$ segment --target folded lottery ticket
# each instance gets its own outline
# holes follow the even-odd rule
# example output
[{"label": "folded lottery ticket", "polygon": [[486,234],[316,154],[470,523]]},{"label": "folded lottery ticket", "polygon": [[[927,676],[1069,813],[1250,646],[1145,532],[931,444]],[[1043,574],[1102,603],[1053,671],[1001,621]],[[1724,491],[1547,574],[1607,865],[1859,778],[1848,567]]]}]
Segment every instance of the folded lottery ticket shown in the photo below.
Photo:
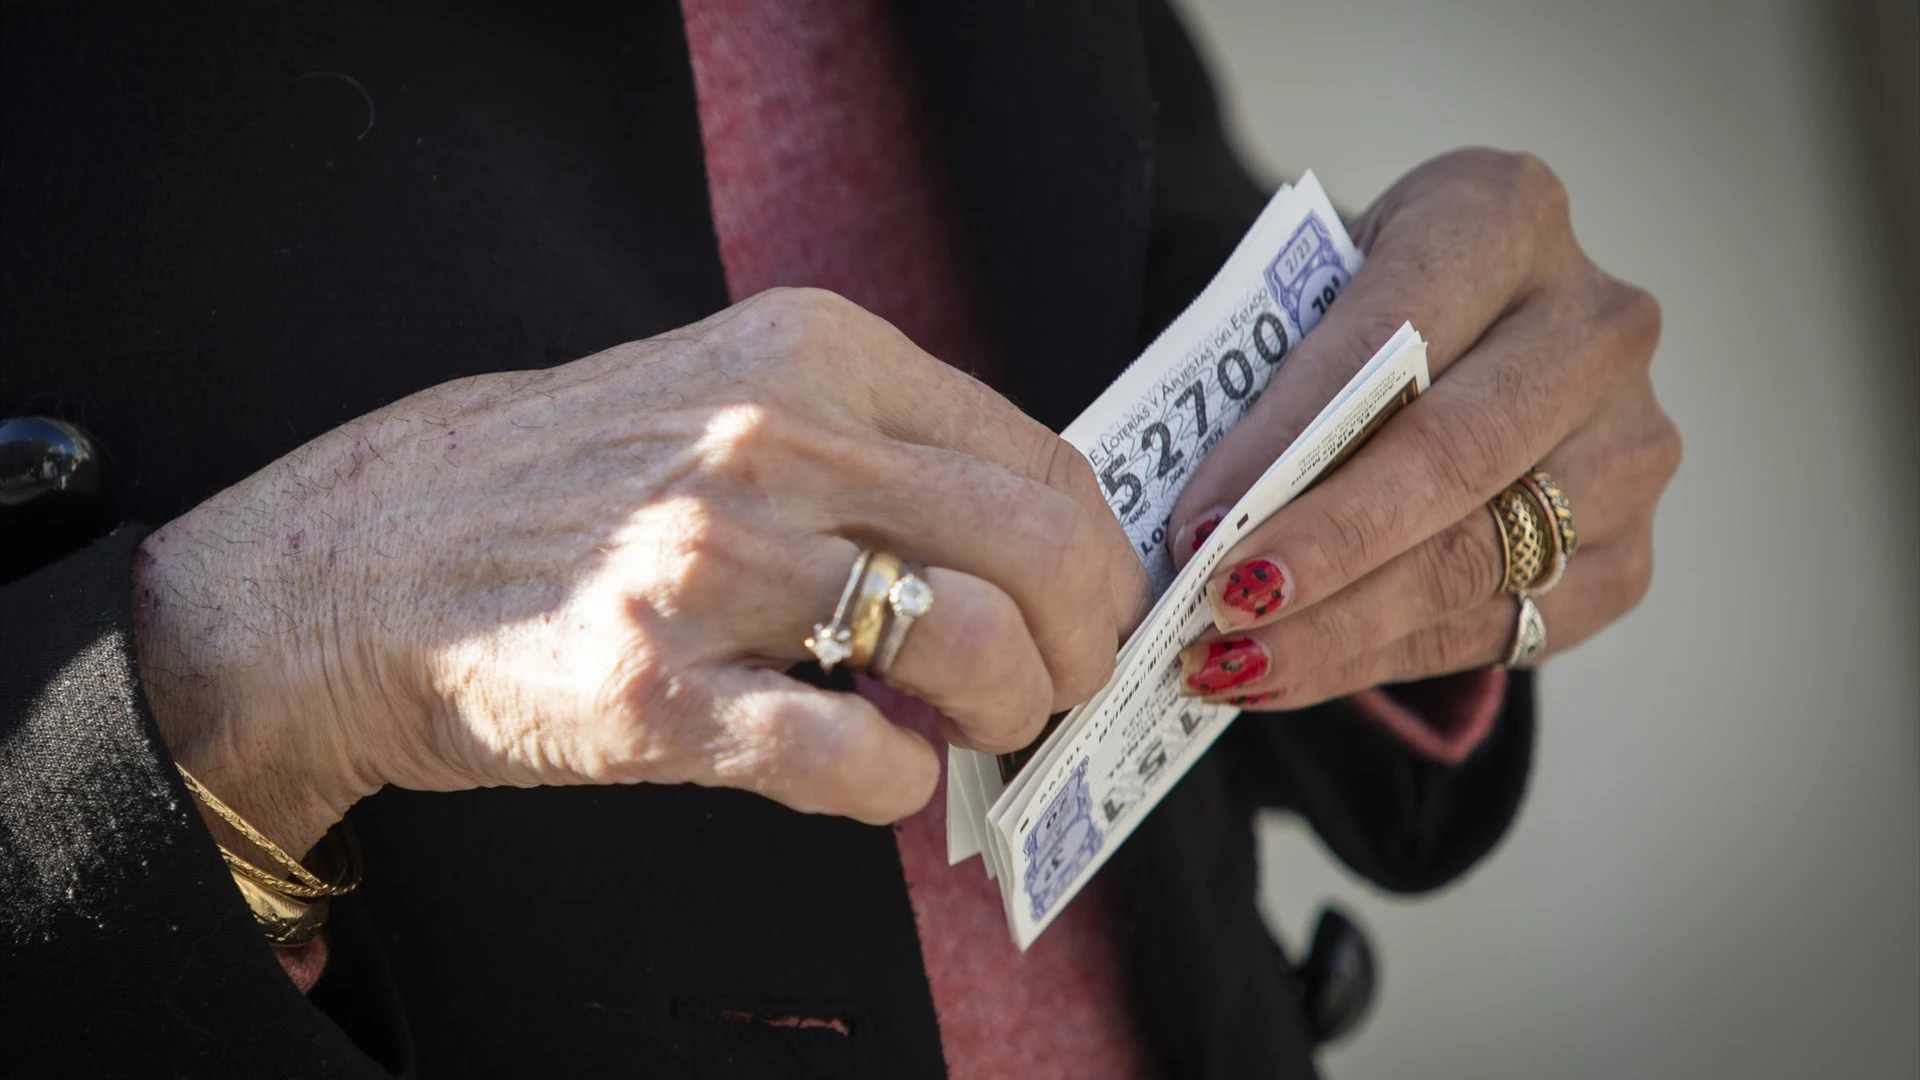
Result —
[{"label": "folded lottery ticket", "polygon": [[998,882],[1014,942],[1026,949],[1238,714],[1239,709],[1179,695],[1180,651],[1212,626],[1204,586],[1226,553],[1243,537],[1356,450],[1384,421],[1428,386],[1425,342],[1405,324],[1327,405],[1242,497],[1187,565],[1176,573],[1165,542],[1172,507],[1202,458],[1257,400],[1295,345],[1318,322],[1362,260],[1312,173],[1277,193],[1206,289],[1063,434],[1090,459],[1114,511],[1147,569],[1158,600],[1122,649],[1112,679],[1098,694],[1053,723],[1039,743],[1018,755],[998,757],[949,748],[948,843],[951,864],[981,855],[988,876]]}]

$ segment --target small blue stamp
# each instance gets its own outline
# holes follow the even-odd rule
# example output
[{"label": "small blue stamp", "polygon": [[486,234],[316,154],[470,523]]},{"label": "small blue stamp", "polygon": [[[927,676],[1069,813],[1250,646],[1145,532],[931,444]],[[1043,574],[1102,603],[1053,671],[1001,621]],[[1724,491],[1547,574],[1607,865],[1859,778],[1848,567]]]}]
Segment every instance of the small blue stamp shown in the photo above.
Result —
[{"label": "small blue stamp", "polygon": [[1265,277],[1274,299],[1287,313],[1303,336],[1318,322],[1350,278],[1329,231],[1316,215],[1309,215],[1267,267]]},{"label": "small blue stamp", "polygon": [[1083,756],[1060,791],[1055,794],[1022,846],[1028,861],[1024,882],[1032,917],[1037,923],[1061,898],[1102,848],[1103,837],[1092,821],[1093,805],[1087,781],[1088,759]]}]

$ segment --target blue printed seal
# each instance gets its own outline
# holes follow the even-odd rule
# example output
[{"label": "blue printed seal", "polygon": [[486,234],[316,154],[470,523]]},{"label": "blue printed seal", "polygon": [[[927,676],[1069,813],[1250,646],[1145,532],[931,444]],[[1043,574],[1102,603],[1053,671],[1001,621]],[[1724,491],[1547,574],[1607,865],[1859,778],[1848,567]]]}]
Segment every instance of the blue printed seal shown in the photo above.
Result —
[{"label": "blue printed seal", "polygon": [[1318,322],[1350,278],[1329,230],[1316,214],[1309,214],[1266,268],[1265,279],[1275,300],[1285,311],[1303,336]]},{"label": "blue printed seal", "polygon": [[1093,805],[1087,781],[1088,758],[1082,757],[1059,792],[1055,794],[1022,846],[1028,862],[1023,881],[1032,919],[1038,923],[1078,879],[1081,873],[1102,848],[1103,837],[1091,818]]}]

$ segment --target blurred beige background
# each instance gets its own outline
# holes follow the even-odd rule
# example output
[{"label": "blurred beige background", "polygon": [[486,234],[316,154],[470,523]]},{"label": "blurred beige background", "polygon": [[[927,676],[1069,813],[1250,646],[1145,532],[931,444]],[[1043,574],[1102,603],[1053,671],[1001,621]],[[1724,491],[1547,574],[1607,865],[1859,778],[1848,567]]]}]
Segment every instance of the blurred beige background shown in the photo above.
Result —
[{"label": "blurred beige background", "polygon": [[[1322,901],[1337,900],[1359,914],[1383,957],[1384,991],[1369,1027],[1324,1058],[1331,1077],[1920,1077],[1920,576],[1917,575],[1911,204],[1891,205],[1889,179],[1911,165],[1914,113],[1888,108],[1889,83],[1866,55],[1912,26],[1910,6],[1789,1],[1502,3],[1494,0],[1187,0],[1183,7],[1213,61],[1246,155],[1273,177],[1316,170],[1336,201],[1362,207],[1412,164],[1468,142],[1535,150],[1572,190],[1576,228],[1601,265],[1652,290],[1667,313],[1655,381],[1688,442],[1656,534],[1660,565],[1652,596],[1629,619],[1543,673],[1543,730],[1532,794],[1514,833],[1484,866],[1451,891],[1415,903],[1382,897],[1330,862],[1308,831],[1277,817],[1265,831],[1267,909],[1296,948]],[[1910,20],[1863,31],[1863,11]]]}]

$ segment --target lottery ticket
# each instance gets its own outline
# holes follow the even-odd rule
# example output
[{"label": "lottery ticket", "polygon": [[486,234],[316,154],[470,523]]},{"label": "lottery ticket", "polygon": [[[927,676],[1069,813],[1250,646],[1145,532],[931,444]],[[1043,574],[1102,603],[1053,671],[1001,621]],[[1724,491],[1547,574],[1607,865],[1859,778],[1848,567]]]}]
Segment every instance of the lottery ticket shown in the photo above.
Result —
[{"label": "lottery ticket", "polygon": [[1296,343],[1316,324],[1362,261],[1316,178],[1310,171],[1299,183],[1279,190],[1206,289],[1061,435],[1093,463],[1109,503],[1132,540],[1158,594],[1170,584],[1175,570],[1165,542],[1173,503],[1204,456],[1259,398]]},{"label": "lottery ticket", "polygon": [[1179,650],[1203,635],[1211,624],[1203,590],[1208,577],[1234,543],[1351,453],[1387,418],[1427,386],[1424,343],[1405,325],[1322,411],[1239,502],[1177,576],[1165,542],[1172,507],[1200,460],[1256,402],[1293,348],[1320,319],[1362,261],[1312,173],[1276,194],[1206,289],[1062,435],[1089,458],[1159,597],[1153,610],[1123,648],[1108,686],[1060,720],[1010,776],[1010,762],[959,749],[949,751],[948,831],[950,863],[980,855],[989,877],[998,882],[1015,943],[1026,949],[1239,711],[1179,696]]},{"label": "lottery ticket", "polygon": [[[1200,296],[1063,432],[1063,437],[1089,458],[1100,477],[1107,498],[1147,570],[1156,597],[1164,593],[1175,573],[1165,542],[1172,506],[1198,463],[1259,398],[1293,347],[1317,322],[1362,261],[1315,175],[1309,171],[1299,182],[1279,189]],[[980,822],[961,801],[969,794],[989,808],[1004,791],[1007,780],[987,757],[958,749],[949,754],[948,816],[949,858],[954,864],[986,849]],[[966,783],[952,779],[957,765]]]},{"label": "lottery ticket", "polygon": [[1394,413],[1414,399],[1428,384],[1424,340],[1407,324],[1387,344],[1242,498],[1161,598],[1122,652],[1115,675],[1097,696],[1069,715],[988,812],[986,830],[1016,944],[1025,949],[1239,713],[1237,708],[1181,696],[1179,651],[1204,635],[1213,624],[1204,586],[1227,552],[1246,535],[1353,452]]}]

